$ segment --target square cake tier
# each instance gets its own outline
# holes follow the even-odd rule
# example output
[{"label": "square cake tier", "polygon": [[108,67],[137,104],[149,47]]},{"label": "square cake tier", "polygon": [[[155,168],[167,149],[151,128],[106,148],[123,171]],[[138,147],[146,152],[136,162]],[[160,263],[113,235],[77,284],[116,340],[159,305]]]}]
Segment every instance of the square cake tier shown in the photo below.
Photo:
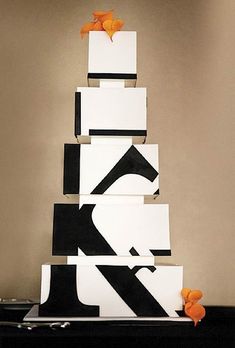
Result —
[{"label": "square cake tier", "polygon": [[112,42],[106,32],[100,31],[91,31],[89,34],[89,42],[88,65],[88,78],[93,79],[111,79],[136,80],[137,76],[136,59],[136,31],[118,31],[113,36]]}]

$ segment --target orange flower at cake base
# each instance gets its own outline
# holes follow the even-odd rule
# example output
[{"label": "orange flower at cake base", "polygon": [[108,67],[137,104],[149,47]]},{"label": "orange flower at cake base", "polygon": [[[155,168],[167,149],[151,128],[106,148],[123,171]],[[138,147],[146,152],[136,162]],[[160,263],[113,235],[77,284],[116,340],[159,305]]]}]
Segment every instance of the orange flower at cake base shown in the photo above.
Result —
[{"label": "orange flower at cake base", "polygon": [[206,312],[204,307],[200,304],[199,303],[195,303],[187,302],[185,305],[185,311],[186,315],[190,317],[194,322],[194,326],[196,326],[201,319],[205,317]]},{"label": "orange flower at cake base", "polygon": [[202,297],[203,295],[201,291],[199,290],[192,290],[188,288],[183,288],[181,292],[181,294],[185,302],[184,310],[186,315],[190,317],[194,322],[194,326],[196,326],[201,319],[205,317],[206,312],[204,307],[201,304],[197,303]]},{"label": "orange flower at cake base", "polygon": [[81,37],[83,38],[85,34],[88,34],[90,30],[91,31],[106,31],[106,32],[109,36],[111,40],[115,32],[120,30],[124,24],[123,20],[113,18],[113,10],[108,10],[110,11],[97,11],[93,12],[93,16],[94,20],[91,22],[85,23],[82,27],[80,31]]}]

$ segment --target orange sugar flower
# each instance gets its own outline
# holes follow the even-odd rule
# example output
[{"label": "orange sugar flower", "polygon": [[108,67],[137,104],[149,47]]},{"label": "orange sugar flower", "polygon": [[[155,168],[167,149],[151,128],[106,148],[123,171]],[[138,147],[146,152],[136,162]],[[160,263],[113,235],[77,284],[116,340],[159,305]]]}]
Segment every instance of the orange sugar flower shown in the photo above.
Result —
[{"label": "orange sugar flower", "polygon": [[106,31],[112,41],[112,37],[115,32],[120,30],[122,27],[124,23],[122,20],[113,18],[113,10],[108,10],[110,11],[97,11],[93,12],[93,18],[94,18],[92,22],[85,23],[82,27],[80,31],[81,37],[83,38],[85,34],[89,33],[89,31]]},{"label": "orange sugar flower", "polygon": [[112,20],[113,18],[113,10],[109,10],[111,11],[97,11],[93,12],[93,16],[95,21],[97,20],[101,22],[103,24],[104,21],[108,20]]},{"label": "orange sugar flower", "polygon": [[190,317],[194,322],[194,326],[196,326],[199,321],[203,318],[204,318],[206,313],[205,309],[201,304],[197,303],[191,304],[193,303],[189,302],[185,304],[185,311],[186,315]]},{"label": "orange sugar flower", "polygon": [[103,27],[104,29],[107,33],[111,39],[112,41],[112,36],[113,36],[115,32],[120,30],[124,24],[124,22],[122,20],[118,19],[114,20],[107,20],[103,23]]},{"label": "orange sugar flower", "polygon": [[101,22],[99,21],[95,21],[97,22],[89,22],[84,24],[81,29],[80,32],[82,39],[84,36],[84,35],[89,33],[89,31],[102,31],[104,30]]},{"label": "orange sugar flower", "polygon": [[96,21],[98,22],[95,22],[92,30],[95,31],[104,31],[104,29],[101,22],[100,21]]},{"label": "orange sugar flower", "polygon": [[191,291],[188,295],[188,301],[194,303],[195,303],[201,299],[203,295],[201,291],[199,290],[191,290]]},{"label": "orange sugar flower", "polygon": [[181,294],[186,304],[188,301],[188,296],[191,291],[192,290],[188,288],[184,288],[181,290]]},{"label": "orange sugar flower", "polygon": [[191,318],[194,322],[194,326],[196,326],[198,322],[199,321],[203,318],[204,318],[206,313],[205,309],[201,304],[197,303],[201,298],[202,298],[203,294],[200,290],[192,290],[188,288],[184,288],[181,290],[181,294],[184,300],[185,304],[184,308],[185,314]]},{"label": "orange sugar flower", "polygon": [[93,14],[94,20],[98,20],[99,21],[103,24],[104,21],[108,20],[112,20],[113,18],[113,10],[109,10],[111,11],[97,11],[93,12]]},{"label": "orange sugar flower", "polygon": [[83,38],[85,34],[89,33],[88,32],[93,30],[94,26],[95,23],[93,22],[87,22],[89,23],[85,23],[82,27],[80,31],[81,37]]}]

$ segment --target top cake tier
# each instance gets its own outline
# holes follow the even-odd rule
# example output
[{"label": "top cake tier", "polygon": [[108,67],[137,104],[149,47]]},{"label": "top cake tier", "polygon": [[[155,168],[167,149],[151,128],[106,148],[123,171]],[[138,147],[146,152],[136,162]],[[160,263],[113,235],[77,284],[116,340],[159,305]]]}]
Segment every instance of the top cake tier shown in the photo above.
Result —
[{"label": "top cake tier", "polygon": [[88,69],[88,78],[111,79],[136,79],[136,75],[137,71],[136,66],[136,32],[132,31],[118,31],[113,36],[113,41],[111,41],[106,32],[100,31],[91,31],[89,34],[89,46]]}]

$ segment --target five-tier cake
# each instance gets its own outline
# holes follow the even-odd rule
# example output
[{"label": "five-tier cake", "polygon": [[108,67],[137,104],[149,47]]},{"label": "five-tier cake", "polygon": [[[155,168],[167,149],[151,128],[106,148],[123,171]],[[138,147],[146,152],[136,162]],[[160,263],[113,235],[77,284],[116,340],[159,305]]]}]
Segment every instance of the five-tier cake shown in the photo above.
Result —
[{"label": "five-tier cake", "polygon": [[52,255],[67,255],[67,264],[42,265],[41,298],[39,308],[33,309],[26,319],[37,320],[63,318],[74,320],[102,320],[135,319],[180,320],[178,311],[182,310],[182,301],[180,293],[182,288],[183,270],[181,265],[155,264],[155,256],[171,256],[169,229],[169,208],[167,204],[157,204],[157,199],[145,200],[146,196],[154,198],[159,194],[159,171],[158,144],[144,144],[147,135],[146,116],[146,88],[135,87],[137,78],[136,59],[136,31],[117,31],[111,41],[105,32],[91,31],[89,35],[88,87],[78,87],[75,96],[75,133],[78,143],[64,144],[64,171],[63,194],[78,196],[77,204],[54,204]]}]

